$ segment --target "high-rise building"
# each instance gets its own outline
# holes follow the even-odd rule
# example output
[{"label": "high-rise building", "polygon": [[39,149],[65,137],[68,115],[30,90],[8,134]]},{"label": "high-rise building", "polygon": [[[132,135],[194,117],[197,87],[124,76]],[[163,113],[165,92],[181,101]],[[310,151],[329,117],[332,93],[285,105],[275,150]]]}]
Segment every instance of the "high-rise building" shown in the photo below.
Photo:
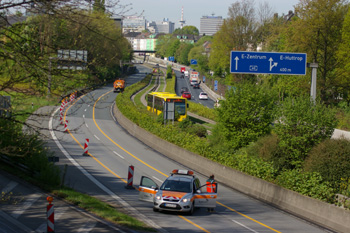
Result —
[{"label": "high-rise building", "polygon": [[122,22],[123,29],[123,33],[132,32],[141,32],[145,30],[146,28],[146,19],[143,17],[131,16],[127,16],[129,17],[125,17]]},{"label": "high-rise building", "polygon": [[211,15],[213,16],[202,16],[202,18],[200,20],[200,35],[208,35],[210,36],[215,34],[220,28],[223,23],[223,19],[222,16],[217,16]]},{"label": "high-rise building", "polygon": [[159,33],[164,33],[169,34],[173,33],[173,32],[175,28],[175,23],[174,23],[170,21],[166,18],[161,22],[157,22],[151,21],[153,22],[148,22],[148,29],[150,32],[158,34]]}]

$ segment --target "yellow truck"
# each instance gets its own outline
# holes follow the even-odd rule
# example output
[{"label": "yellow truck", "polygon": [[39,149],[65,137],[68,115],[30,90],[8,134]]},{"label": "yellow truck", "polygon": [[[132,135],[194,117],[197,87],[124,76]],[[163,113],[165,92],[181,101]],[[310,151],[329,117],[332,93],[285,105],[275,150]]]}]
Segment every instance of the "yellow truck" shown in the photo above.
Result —
[{"label": "yellow truck", "polygon": [[116,79],[113,85],[114,89],[114,93],[117,92],[123,92],[125,87],[125,80],[121,79],[117,79],[117,81]]}]

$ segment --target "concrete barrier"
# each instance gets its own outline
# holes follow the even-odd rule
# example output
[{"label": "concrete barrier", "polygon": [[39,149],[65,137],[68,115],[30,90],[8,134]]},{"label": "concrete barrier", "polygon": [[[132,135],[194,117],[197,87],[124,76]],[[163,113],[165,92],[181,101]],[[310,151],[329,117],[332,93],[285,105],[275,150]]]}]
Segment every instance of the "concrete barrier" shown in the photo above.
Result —
[{"label": "concrete barrier", "polygon": [[114,104],[113,112],[119,124],[133,136],[137,138],[149,146],[170,158],[181,163],[198,172],[204,174],[214,174],[218,182],[223,183],[227,186],[253,197],[268,203],[274,206],[322,226],[338,232],[350,232],[350,211],[345,210],[335,206],[297,193],[283,188],[263,180],[243,173],[212,161],[194,153],[188,151],[164,140],[139,127],[124,116]]}]

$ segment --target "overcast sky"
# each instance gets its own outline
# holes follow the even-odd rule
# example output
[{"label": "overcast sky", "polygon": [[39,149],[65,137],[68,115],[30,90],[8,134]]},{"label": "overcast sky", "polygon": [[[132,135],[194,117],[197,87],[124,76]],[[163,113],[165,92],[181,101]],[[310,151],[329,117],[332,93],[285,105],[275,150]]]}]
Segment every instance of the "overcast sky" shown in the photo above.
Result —
[{"label": "overcast sky", "polygon": [[[199,30],[200,19],[202,16],[215,14],[215,16],[221,16],[226,19],[228,12],[228,8],[238,0],[120,0],[120,4],[132,4],[132,9],[126,15],[141,14],[144,10],[143,16],[149,21],[162,21],[164,18],[168,18],[170,22],[175,22],[175,29],[180,26],[178,21],[181,19],[181,8],[184,7],[184,18],[186,21],[186,25],[191,25],[196,26]],[[267,2],[274,11],[280,15],[287,14],[289,10],[294,10],[294,7],[300,0],[254,0],[256,8],[256,10],[260,3]]]}]

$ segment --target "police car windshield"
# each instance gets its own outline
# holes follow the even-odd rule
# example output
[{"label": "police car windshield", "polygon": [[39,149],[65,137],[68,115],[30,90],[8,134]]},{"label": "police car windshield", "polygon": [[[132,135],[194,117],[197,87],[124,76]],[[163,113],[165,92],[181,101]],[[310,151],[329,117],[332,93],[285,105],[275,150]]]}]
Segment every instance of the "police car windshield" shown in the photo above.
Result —
[{"label": "police car windshield", "polygon": [[184,192],[188,193],[192,192],[192,188],[191,183],[190,181],[178,180],[166,180],[162,185],[159,190],[170,191]]}]

